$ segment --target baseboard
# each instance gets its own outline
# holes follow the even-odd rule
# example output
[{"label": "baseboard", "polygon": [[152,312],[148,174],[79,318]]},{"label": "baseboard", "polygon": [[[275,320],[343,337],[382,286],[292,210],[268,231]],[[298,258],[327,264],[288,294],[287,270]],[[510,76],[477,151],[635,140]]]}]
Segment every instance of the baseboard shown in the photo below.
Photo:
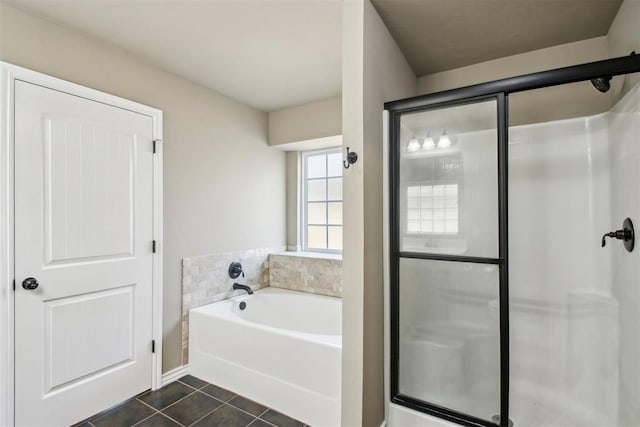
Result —
[{"label": "baseboard", "polygon": [[183,365],[162,374],[161,387],[171,383],[188,374],[189,374],[189,364]]}]

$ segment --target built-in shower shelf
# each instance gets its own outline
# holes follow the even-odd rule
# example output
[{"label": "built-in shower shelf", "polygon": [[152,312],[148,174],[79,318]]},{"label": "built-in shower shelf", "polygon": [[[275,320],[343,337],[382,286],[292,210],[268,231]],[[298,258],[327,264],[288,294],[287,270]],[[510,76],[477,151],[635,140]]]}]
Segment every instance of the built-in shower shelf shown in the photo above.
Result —
[{"label": "built-in shower shelf", "polygon": [[[522,297],[512,296],[509,300],[509,308],[510,312],[521,313],[540,313],[546,315],[562,315],[570,313],[600,311],[617,313],[619,302],[614,296],[609,294],[591,291],[582,291],[580,292],[569,292],[552,299],[546,293],[538,297]],[[488,307],[492,312],[497,313],[499,309],[499,302],[497,299],[489,300]]]}]

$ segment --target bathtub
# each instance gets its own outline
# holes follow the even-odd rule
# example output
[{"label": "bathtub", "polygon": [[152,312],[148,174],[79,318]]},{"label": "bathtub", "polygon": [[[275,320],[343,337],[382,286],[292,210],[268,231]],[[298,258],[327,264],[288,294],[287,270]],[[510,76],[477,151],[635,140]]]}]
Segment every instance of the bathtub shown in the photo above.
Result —
[{"label": "bathtub", "polygon": [[[255,292],[190,310],[189,319],[189,369],[191,374],[263,404],[313,426],[340,426],[341,390],[341,354],[342,344],[341,299],[269,287]],[[240,309],[240,302],[247,304],[245,310]]]}]

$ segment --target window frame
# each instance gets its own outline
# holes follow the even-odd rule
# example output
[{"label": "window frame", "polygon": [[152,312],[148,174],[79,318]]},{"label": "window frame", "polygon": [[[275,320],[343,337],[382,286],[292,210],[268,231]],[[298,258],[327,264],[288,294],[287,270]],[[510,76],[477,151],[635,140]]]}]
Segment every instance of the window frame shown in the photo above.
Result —
[{"label": "window frame", "polygon": [[[300,205],[299,211],[300,213],[300,240],[302,251],[316,253],[342,254],[343,250],[331,249],[328,248],[328,233],[329,227],[340,227],[343,231],[344,221],[339,225],[330,225],[328,217],[329,202],[337,202],[344,203],[344,197],[339,200],[329,200],[328,195],[328,180],[332,178],[340,178],[344,181],[344,176],[343,172],[340,176],[328,176],[328,166],[325,178],[307,178],[307,158],[310,157],[323,154],[327,155],[331,154],[342,153],[342,146],[302,151],[300,153]],[[327,183],[325,191],[326,197],[324,201],[317,201],[327,203],[326,214],[326,224],[318,224],[318,225],[327,227],[326,237],[327,241],[327,248],[310,248],[308,244],[307,228],[308,224],[307,219],[308,211],[307,206],[308,202],[307,197],[307,188],[308,180],[324,179]]]}]

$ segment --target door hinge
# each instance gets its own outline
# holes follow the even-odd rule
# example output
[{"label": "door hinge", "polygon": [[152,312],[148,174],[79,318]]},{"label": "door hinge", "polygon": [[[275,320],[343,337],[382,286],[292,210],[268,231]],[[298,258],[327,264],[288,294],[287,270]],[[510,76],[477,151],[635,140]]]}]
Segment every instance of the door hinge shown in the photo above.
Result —
[{"label": "door hinge", "polygon": [[17,290],[16,289],[16,283],[15,279],[13,279],[13,283],[12,288],[13,286],[13,291]]},{"label": "door hinge", "polygon": [[156,153],[157,151],[157,144],[158,144],[162,141],[158,139],[154,139],[153,142],[153,153]]},{"label": "door hinge", "polygon": [[152,347],[151,345],[152,349],[152,353],[155,353],[155,340],[152,340]]},{"label": "door hinge", "polygon": [[156,253],[156,240],[153,240],[152,243],[152,252],[155,253]]}]

